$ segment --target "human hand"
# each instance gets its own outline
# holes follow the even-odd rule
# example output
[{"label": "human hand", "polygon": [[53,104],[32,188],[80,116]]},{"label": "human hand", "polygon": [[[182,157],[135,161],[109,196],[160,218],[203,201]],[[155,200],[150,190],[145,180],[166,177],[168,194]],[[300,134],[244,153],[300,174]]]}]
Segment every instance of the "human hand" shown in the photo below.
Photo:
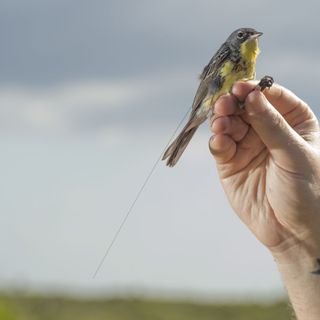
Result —
[{"label": "human hand", "polygon": [[[315,256],[319,256],[320,231],[320,139],[318,121],[308,105],[288,90],[278,85],[273,86],[262,93],[258,90],[253,90],[257,84],[253,82],[238,82],[233,86],[232,95],[221,96],[215,104],[215,113],[211,127],[214,134],[209,143],[211,151],[215,158],[220,178],[226,194],[232,206],[241,219],[262,243],[269,248],[272,252],[283,251],[299,243],[305,243]],[[238,101],[244,101],[246,110],[239,112]]]}]

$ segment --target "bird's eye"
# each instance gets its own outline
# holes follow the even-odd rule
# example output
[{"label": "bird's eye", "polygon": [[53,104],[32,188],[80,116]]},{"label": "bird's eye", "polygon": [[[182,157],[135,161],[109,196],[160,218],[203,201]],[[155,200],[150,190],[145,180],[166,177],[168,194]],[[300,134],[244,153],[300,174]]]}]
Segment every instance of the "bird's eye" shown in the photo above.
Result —
[{"label": "bird's eye", "polygon": [[239,31],[237,35],[238,40],[239,39],[243,39],[244,35],[245,34],[241,31]]}]

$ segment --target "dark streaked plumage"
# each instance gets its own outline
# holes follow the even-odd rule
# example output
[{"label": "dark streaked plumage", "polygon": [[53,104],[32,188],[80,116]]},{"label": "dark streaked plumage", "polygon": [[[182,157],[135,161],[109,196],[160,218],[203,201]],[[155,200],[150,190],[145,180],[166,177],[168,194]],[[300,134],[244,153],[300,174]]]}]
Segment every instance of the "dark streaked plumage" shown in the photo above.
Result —
[{"label": "dark streaked plumage", "polygon": [[234,82],[240,80],[247,80],[255,78],[255,64],[256,58],[259,52],[257,39],[262,33],[250,28],[241,28],[234,31],[222,45],[203,70],[200,76],[201,81],[192,104],[192,110],[188,121],[176,139],[170,145],[165,152],[162,160],[168,159],[166,164],[171,167],[175,165],[181,156],[197,129],[199,125],[203,123],[207,118],[209,112],[213,107],[216,100],[222,95],[230,91]]}]

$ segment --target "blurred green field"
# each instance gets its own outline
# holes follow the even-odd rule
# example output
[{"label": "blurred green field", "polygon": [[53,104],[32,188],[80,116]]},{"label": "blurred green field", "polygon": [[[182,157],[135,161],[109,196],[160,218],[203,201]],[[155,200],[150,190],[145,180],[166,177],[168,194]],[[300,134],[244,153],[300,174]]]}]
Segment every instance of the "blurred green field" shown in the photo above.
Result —
[{"label": "blurred green field", "polygon": [[54,297],[32,296],[18,294],[12,295],[0,294],[0,320],[69,320],[73,319],[80,320],[160,320],[218,320],[222,319],[237,320],[246,320],[250,319],[259,320],[290,320],[290,311],[286,302],[282,302],[270,304],[204,304],[167,300],[121,299],[77,299],[62,297]]}]

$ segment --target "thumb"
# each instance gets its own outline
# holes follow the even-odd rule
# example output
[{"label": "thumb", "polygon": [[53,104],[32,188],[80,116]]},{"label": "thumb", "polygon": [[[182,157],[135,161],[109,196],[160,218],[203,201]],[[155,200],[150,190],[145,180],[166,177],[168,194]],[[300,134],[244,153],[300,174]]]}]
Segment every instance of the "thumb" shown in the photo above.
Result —
[{"label": "thumb", "polygon": [[266,98],[261,91],[256,89],[250,92],[245,99],[245,107],[249,122],[260,138],[266,146],[277,164],[288,170],[299,170],[300,164],[304,165],[307,155],[307,151],[310,147],[296,131],[292,128],[278,111]]}]

